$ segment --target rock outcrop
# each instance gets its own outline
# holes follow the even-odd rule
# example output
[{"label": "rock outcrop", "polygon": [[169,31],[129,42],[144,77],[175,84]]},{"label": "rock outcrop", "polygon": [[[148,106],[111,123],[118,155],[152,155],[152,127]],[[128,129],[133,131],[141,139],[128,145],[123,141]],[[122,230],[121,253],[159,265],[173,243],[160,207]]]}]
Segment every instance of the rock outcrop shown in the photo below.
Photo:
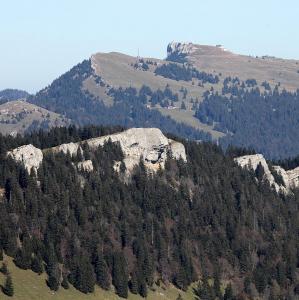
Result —
[{"label": "rock outcrop", "polygon": [[80,171],[91,172],[92,172],[94,168],[93,169],[93,164],[91,160],[84,160],[86,161],[79,162],[77,165],[77,166]]},{"label": "rock outcrop", "polygon": [[299,167],[292,170],[286,170],[279,166],[273,166],[273,170],[279,175],[280,175],[284,183],[276,182],[274,177],[265,159],[262,154],[256,154],[252,155],[247,155],[236,158],[235,159],[238,165],[239,165],[243,168],[245,167],[251,169],[256,170],[260,163],[264,170],[264,178],[268,180],[270,184],[274,186],[276,191],[281,191],[287,193],[293,188],[299,187]]},{"label": "rock outcrop", "polygon": [[[127,172],[131,172],[134,167],[139,163],[141,158],[142,158],[146,167],[151,170],[155,171],[160,168],[164,168],[168,153],[174,159],[181,159],[186,161],[186,154],[184,145],[178,142],[167,138],[158,128],[132,128],[123,132],[91,139],[76,143],[69,143],[61,145],[45,150],[55,152],[53,153],[61,152],[72,155],[77,155],[78,151],[82,151],[81,145],[86,142],[90,149],[96,149],[110,140],[113,143],[119,143],[124,155],[124,161]],[[24,163],[25,167],[30,170],[33,166],[37,169],[42,161],[42,151],[31,145],[25,145],[10,152],[14,154],[13,158]],[[91,161],[83,161],[77,165],[79,170],[90,171],[94,169]],[[120,164],[119,162],[115,162],[115,169],[117,169]]]},{"label": "rock outcrop", "polygon": [[34,145],[28,144],[30,145],[24,145],[17,148],[13,150],[8,152],[7,155],[11,157],[16,161],[22,163],[29,173],[31,172],[32,168],[33,168],[35,172],[36,172],[42,162],[43,158],[43,154],[41,150],[40,149],[33,146]]},{"label": "rock outcrop", "polygon": [[124,154],[124,161],[127,171],[131,171],[139,162],[142,157],[146,167],[152,170],[156,170],[161,166],[163,169],[168,154],[175,159],[181,158],[186,161],[185,145],[167,138],[163,134],[160,129],[154,128],[132,128],[123,132],[87,140],[83,142],[74,144],[75,143],[64,144],[54,148],[52,148],[54,152],[61,151],[65,153],[76,154],[81,143],[87,143],[90,149],[97,149],[98,147],[103,145],[110,140],[113,143],[118,142]]},{"label": "rock outcrop", "polygon": [[191,54],[196,51],[196,47],[195,45],[191,43],[186,43],[176,42],[172,41],[174,42],[169,43],[167,47],[167,56],[178,55],[178,56],[182,55],[186,55]]},{"label": "rock outcrop", "polygon": [[68,153],[72,156],[77,155],[80,145],[79,143],[75,143],[71,142],[72,143],[62,144],[61,145],[51,148],[51,149],[54,153],[61,152],[65,153],[63,154],[68,154]]}]

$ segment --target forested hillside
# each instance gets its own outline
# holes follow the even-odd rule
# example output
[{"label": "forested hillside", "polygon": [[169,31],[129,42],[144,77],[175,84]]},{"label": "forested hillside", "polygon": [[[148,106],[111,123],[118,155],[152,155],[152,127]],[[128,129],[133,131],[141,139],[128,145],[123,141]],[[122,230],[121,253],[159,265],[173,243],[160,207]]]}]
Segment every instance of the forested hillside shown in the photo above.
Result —
[{"label": "forested hillside", "polygon": [[16,89],[6,89],[1,91],[0,92],[0,104],[5,103],[5,102],[19,99],[23,98],[23,99],[28,97],[29,95],[29,93],[25,91]]},{"label": "forested hillside", "polygon": [[248,80],[244,83],[237,78],[226,78],[221,94],[212,92],[206,94],[204,101],[199,106],[195,114],[202,122],[210,124],[214,123],[217,130],[224,132],[226,136],[220,139],[220,143],[225,147],[231,144],[254,149],[258,152],[262,153],[268,157],[277,159],[293,157],[297,155],[299,148],[299,96],[298,91],[293,93],[285,90],[279,91],[278,85],[273,91],[267,82],[263,82],[263,91],[258,87],[255,80]]},{"label": "forested hillside", "polygon": [[[110,142],[94,151],[84,146],[84,152],[73,157],[59,153],[45,153],[43,162],[37,173],[28,174],[25,169],[6,156],[6,151],[25,143],[31,143],[40,148],[46,148],[65,142],[76,141],[117,131],[117,128],[92,127],[80,129],[71,128],[60,128],[16,138],[0,136],[0,250],[13,257],[15,265],[23,269],[31,269],[37,273],[47,273],[47,285],[53,290],[67,289],[70,284],[83,293],[91,293],[96,285],[107,290],[114,286],[116,293],[125,299],[129,291],[145,297],[153,285],[171,282],[184,291],[195,280],[201,279],[193,294],[199,299],[246,299],[256,297],[267,299],[294,299],[299,292],[298,272],[299,260],[299,238],[298,207],[299,193],[295,190],[288,195],[278,195],[263,179],[256,181],[254,172],[243,170],[234,163],[233,157],[245,152],[231,148],[226,154],[216,145],[183,140],[187,154],[187,162],[168,159],[164,170],[160,170],[155,174],[149,174],[141,162],[129,178],[114,171],[113,163],[124,158],[119,146]],[[91,173],[80,172],[75,166],[76,162],[82,160],[82,156],[93,161],[94,169]]]},{"label": "forested hillside", "polygon": [[[114,97],[113,106],[106,106],[102,100],[83,89],[83,81],[91,76],[100,84],[102,79],[96,75],[91,67],[91,60],[85,60],[57,79],[48,87],[38,93],[34,96],[29,97],[28,101],[60,114],[64,115],[78,125],[84,125],[88,124],[99,125],[117,125],[129,127],[158,127],[167,132],[179,135],[186,138],[202,140],[211,140],[211,134],[196,129],[183,123],[179,123],[168,117],[162,115],[159,111],[150,109],[146,106],[144,101],[146,95],[141,91],[141,93],[134,88],[121,88],[117,90],[117,93],[111,88],[108,93]],[[164,101],[167,97],[163,95]]]},{"label": "forested hillside", "polygon": [[[213,72],[209,73],[194,67],[191,60],[184,64],[175,62],[160,62],[148,59],[134,59],[114,54],[112,58],[108,55],[106,60],[99,54],[77,65],[57,79],[50,85],[36,94],[27,98],[29,102],[60,114],[71,120],[73,124],[80,125],[92,124],[97,125],[118,125],[128,127],[158,127],[164,131],[187,139],[209,141],[217,138],[224,149],[230,145],[255,149],[270,159],[284,159],[296,156],[299,151],[299,133],[298,113],[299,107],[298,92],[285,90],[279,82],[275,85],[265,80],[261,82],[254,78],[225,77],[220,73]],[[116,75],[112,72],[118,73],[121,80],[114,85],[110,84]],[[125,74],[131,78],[130,85],[126,80]],[[218,49],[223,56],[228,54]],[[113,64],[111,59],[115,59],[117,63]],[[113,67],[113,72],[108,68]],[[107,75],[102,69],[107,70]],[[126,69],[122,70],[124,64]]]}]

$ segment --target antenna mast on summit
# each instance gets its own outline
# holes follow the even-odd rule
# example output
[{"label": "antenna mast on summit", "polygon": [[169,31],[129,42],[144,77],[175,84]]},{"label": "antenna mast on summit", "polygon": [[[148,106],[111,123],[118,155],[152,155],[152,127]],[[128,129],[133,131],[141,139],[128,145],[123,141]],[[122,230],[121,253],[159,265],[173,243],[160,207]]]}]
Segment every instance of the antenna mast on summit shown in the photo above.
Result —
[{"label": "antenna mast on summit", "polygon": [[137,56],[138,62],[140,58],[139,55],[139,47],[138,50]]}]

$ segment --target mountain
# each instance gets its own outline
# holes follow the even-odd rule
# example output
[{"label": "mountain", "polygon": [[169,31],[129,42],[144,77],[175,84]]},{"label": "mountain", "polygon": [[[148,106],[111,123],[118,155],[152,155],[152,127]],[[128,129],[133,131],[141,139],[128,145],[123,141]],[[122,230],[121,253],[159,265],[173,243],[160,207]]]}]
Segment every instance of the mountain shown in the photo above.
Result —
[{"label": "mountain", "polygon": [[3,102],[9,101],[21,99],[26,99],[29,95],[30,94],[25,91],[16,89],[5,89],[1,91],[0,92],[0,103],[5,103]]},{"label": "mountain", "polygon": [[[232,148],[224,154],[220,147],[212,143],[189,141],[167,136],[156,128],[134,128],[127,130],[117,128],[92,126],[81,128],[72,126],[68,128],[61,127],[15,137],[0,135],[0,259],[7,261],[12,280],[16,282],[15,299],[31,300],[30,295],[36,295],[35,288],[29,284],[27,278],[36,278],[33,272],[40,275],[46,282],[37,288],[42,297],[52,290],[56,297],[78,297],[79,291],[91,297],[105,295],[110,299],[114,291],[121,298],[141,299],[149,294],[152,298],[158,290],[157,300],[162,293],[169,294],[168,287],[176,286],[175,295],[181,290],[184,297],[209,299],[233,297],[240,299],[275,299],[275,295],[285,298],[296,299],[298,292],[299,259],[298,254],[298,188],[291,185],[288,193],[280,192],[269,182],[272,162],[265,162],[262,157],[244,150]],[[93,167],[87,169],[81,166],[85,162],[90,162]],[[8,277],[2,266],[2,280]]]},{"label": "mountain", "polygon": [[203,45],[198,45],[190,43],[185,43],[173,42],[168,44],[167,51],[167,59],[173,61],[184,61],[189,63],[198,69],[210,73],[221,73],[221,78],[232,77],[232,78],[237,77],[244,82],[248,79],[256,79],[259,86],[265,81],[269,83],[272,88],[279,85],[289,91],[296,91],[299,86],[299,61],[297,60],[277,58],[272,56],[266,55],[260,57],[254,56],[236,54],[220,45],[215,46]]},{"label": "mountain", "polygon": [[256,57],[235,54],[219,46],[208,46],[174,42],[167,45],[167,59],[133,57],[119,53],[98,53],[74,67],[57,79],[50,85],[36,94],[27,98],[29,102],[67,117],[75,124],[81,125],[90,124],[117,125],[128,127],[158,127],[164,131],[189,139],[202,140],[217,140],[225,149],[230,145],[254,149],[268,158],[279,159],[297,156],[299,149],[299,129],[298,116],[299,104],[297,88],[299,82],[298,61],[280,59],[268,56]]},{"label": "mountain", "polygon": [[15,135],[18,133],[22,134],[26,132],[34,131],[40,129],[47,129],[54,126],[61,126],[69,124],[69,120],[56,113],[47,110],[43,108],[27,102],[22,100],[11,100],[0,105],[0,132],[3,134]]}]

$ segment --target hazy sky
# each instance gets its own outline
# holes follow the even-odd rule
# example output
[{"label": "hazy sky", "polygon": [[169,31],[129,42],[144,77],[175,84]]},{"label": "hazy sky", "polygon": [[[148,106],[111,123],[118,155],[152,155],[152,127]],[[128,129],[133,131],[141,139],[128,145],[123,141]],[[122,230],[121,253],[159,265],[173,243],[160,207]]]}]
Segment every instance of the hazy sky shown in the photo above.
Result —
[{"label": "hazy sky", "polygon": [[299,0],[187,0],[183,1],[173,0],[153,0],[149,1],[135,0],[17,0],[0,0],[1,15],[0,20],[0,89],[7,88],[19,88],[34,92],[48,85],[54,79],[82,60],[89,57],[92,53],[116,51],[137,55],[138,47],[142,56],[165,57],[167,44],[171,41],[190,41],[201,44],[220,44],[237,53],[257,55],[271,55],[288,58],[299,58]]}]

